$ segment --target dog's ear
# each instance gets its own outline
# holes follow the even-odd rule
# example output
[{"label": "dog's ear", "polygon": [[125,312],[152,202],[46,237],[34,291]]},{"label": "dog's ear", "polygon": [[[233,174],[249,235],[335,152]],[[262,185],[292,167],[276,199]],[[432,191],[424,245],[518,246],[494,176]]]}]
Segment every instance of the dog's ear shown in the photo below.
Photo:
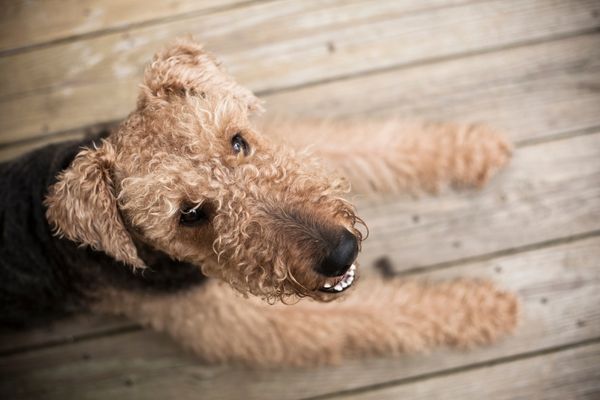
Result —
[{"label": "dog's ear", "polygon": [[263,112],[262,102],[251,91],[240,85],[226,72],[219,61],[211,54],[203,49],[202,45],[190,39],[180,38],[155,55],[151,64],[146,70],[141,94],[138,99],[138,108],[143,108],[152,99],[164,99],[170,95],[196,95],[200,96],[221,94],[231,96],[244,104],[250,112]]},{"label": "dog's ear", "polygon": [[115,155],[113,147],[107,142],[103,142],[102,146],[97,149],[84,149],[76,157],[68,169],[61,172],[56,183],[51,186],[44,203],[47,208],[46,217],[55,230],[56,234],[61,235],[75,242],[90,246],[95,249],[103,251],[117,260],[135,267],[141,268],[145,267],[143,261],[138,257],[136,248],[130,235],[124,225],[118,209],[110,172]]}]

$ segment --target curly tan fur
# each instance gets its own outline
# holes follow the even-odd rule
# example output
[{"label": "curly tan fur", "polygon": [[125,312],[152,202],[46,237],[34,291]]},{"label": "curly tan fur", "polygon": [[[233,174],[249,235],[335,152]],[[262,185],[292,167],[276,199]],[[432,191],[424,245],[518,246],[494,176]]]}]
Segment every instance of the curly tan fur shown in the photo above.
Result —
[{"label": "curly tan fur", "polygon": [[110,175],[110,167],[114,163],[115,155],[114,147],[106,142],[101,149],[84,149],[76,158],[69,169],[61,173],[56,184],[52,187],[46,203],[49,208],[47,216],[50,221],[61,221],[55,224],[57,233],[77,242],[81,242],[89,245],[95,249],[104,251],[118,260],[136,267],[143,267],[143,262],[137,257],[137,250],[121,219],[112,187],[112,179]]},{"label": "curly tan fur", "polygon": [[[358,190],[396,191],[435,190],[446,184],[482,186],[509,158],[510,146],[502,136],[480,126],[405,124],[398,121],[377,122],[355,121],[351,123],[280,121],[259,127],[252,117],[262,110],[261,102],[249,91],[237,84],[199,44],[182,39],[158,54],[146,71],[135,112],[97,148],[83,150],[50,190],[46,199],[47,217],[58,233],[83,245],[89,245],[136,269],[146,267],[136,251],[136,242],[168,254],[171,258],[197,265],[205,275],[223,280],[239,293],[256,295],[269,302],[291,302],[306,296],[323,302],[340,296],[318,290],[331,280],[314,269],[329,251],[324,243],[344,229],[352,233],[360,245],[364,225],[353,206],[342,197],[350,188],[347,180],[330,171],[345,173]],[[97,310],[125,315],[172,335],[209,361],[239,361],[266,365],[332,363],[349,356],[392,354],[443,344],[468,345],[488,342],[514,328],[517,311],[516,299],[485,282],[465,281],[427,286],[396,281],[365,284],[345,302],[330,303],[302,302],[294,306],[272,305],[238,296],[215,280],[195,289],[168,296],[110,290],[99,291]],[[181,212],[193,205],[207,214],[207,223],[192,227],[180,225]],[[232,152],[232,137],[242,136],[249,146],[244,152]]]},{"label": "curly tan fur", "polygon": [[[249,91],[236,84],[198,44],[183,41],[158,54],[146,72],[136,111],[97,149],[84,150],[52,188],[46,201],[49,221],[68,238],[97,248],[137,268],[144,265],[121,233],[126,229],[119,217],[118,209],[128,229],[134,231],[147,244],[179,260],[201,265],[206,275],[223,279],[241,292],[258,295],[270,300],[309,296],[324,300],[331,298],[318,290],[327,279],[314,272],[313,266],[326,250],[315,239],[323,231],[333,231],[345,227],[360,239],[362,235],[355,225],[361,223],[352,205],[340,197],[349,189],[344,179],[324,174],[318,161],[310,155],[273,144],[255,130],[248,115],[261,104]],[[211,223],[196,230],[178,226],[180,211],[186,204],[199,205],[210,211]],[[240,132],[251,147],[250,155],[231,154],[230,138]],[[96,159],[102,159],[110,173],[98,166],[93,172],[94,176],[106,178],[104,182],[93,180],[89,172],[78,166],[96,165]],[[94,188],[112,187],[103,191],[97,200]],[[96,218],[76,218],[92,213]]]},{"label": "curly tan fur", "polygon": [[327,164],[350,180],[353,190],[365,194],[388,192],[399,193],[437,192],[445,186],[464,187],[481,187],[502,167],[508,162],[513,148],[504,136],[484,125],[478,124],[464,125],[448,123],[429,123],[396,119],[378,120],[346,120],[342,121],[322,120],[296,120],[282,116],[263,122],[264,133],[279,141],[286,142],[296,147],[308,147]]},{"label": "curly tan fur", "polygon": [[324,304],[304,301],[292,306],[266,304],[254,298],[243,298],[233,293],[231,289],[217,282],[202,290],[193,290],[173,296],[142,296],[127,292],[112,292],[105,294],[104,303],[98,304],[98,310],[125,315],[143,324],[168,334],[208,362],[235,362],[253,365],[272,366],[290,365],[307,366],[339,363],[347,359],[372,356],[393,356],[408,352],[426,351],[434,346],[447,345],[464,348],[491,343],[513,330],[517,322],[519,307],[514,295],[495,288],[490,282],[475,280],[458,280],[450,282],[430,283],[396,279],[388,280],[366,279],[342,301]]}]

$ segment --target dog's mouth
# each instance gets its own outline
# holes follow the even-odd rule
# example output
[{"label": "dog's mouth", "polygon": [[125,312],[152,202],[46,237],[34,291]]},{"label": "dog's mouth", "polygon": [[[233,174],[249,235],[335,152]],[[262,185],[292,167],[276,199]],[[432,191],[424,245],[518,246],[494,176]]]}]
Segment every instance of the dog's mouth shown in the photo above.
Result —
[{"label": "dog's mouth", "polygon": [[326,281],[319,291],[330,293],[340,293],[351,287],[356,277],[356,271],[357,269],[356,264],[352,264],[345,274],[341,276],[332,278]]}]

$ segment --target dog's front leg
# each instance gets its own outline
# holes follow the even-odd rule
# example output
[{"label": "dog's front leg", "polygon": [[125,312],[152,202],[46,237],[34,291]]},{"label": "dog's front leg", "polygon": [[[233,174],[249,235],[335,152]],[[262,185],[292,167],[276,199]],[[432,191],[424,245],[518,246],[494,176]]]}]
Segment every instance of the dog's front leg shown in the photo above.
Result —
[{"label": "dog's front leg", "polygon": [[393,356],[406,352],[419,351],[443,344],[464,347],[489,343],[514,329],[517,319],[518,303],[512,295],[499,290],[486,281],[464,280],[434,284],[427,284],[393,279],[388,281],[366,280],[344,300],[330,303],[320,303],[304,300],[294,305],[269,305],[255,298],[244,298],[222,283],[212,281],[201,287],[177,294],[160,296],[126,292],[108,292],[96,307],[99,311],[125,315],[140,323],[165,332],[208,362],[233,362],[271,367],[285,365],[308,366],[340,363],[344,359],[372,356]]},{"label": "dog's front leg", "polygon": [[483,125],[465,125],[445,123],[431,124],[393,119],[386,120],[320,121],[290,120],[280,119],[267,122],[264,127],[266,132],[298,148],[309,147],[327,164],[347,177],[355,190],[363,193],[382,192],[436,192],[445,186],[482,187],[494,173],[508,162],[511,154],[511,145],[505,136]]}]

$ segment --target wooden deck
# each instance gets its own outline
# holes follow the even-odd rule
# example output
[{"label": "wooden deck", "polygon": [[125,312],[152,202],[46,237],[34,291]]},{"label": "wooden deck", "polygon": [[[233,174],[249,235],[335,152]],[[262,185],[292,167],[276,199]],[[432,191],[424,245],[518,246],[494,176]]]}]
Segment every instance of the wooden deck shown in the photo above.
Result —
[{"label": "wooden deck", "polygon": [[165,337],[120,319],[83,315],[45,329],[0,336],[0,396],[4,399],[406,399],[600,399],[600,2],[596,0],[389,0],[253,1],[231,0],[126,1],[92,0],[15,1],[4,3],[0,15],[0,159],[7,159],[42,144],[74,137],[121,119],[132,109],[141,73],[154,50],[174,36],[192,33],[222,58],[229,70],[266,100],[268,109],[303,115],[407,116],[438,120],[483,121],[506,130],[518,146],[511,166],[481,192],[462,192],[418,199],[392,198],[359,202],[359,207],[372,232],[361,257],[363,266],[387,256],[396,272],[434,278],[473,276],[490,278],[521,296],[524,316],[516,334],[495,346],[463,352],[442,349],[427,355],[350,362],[336,368],[269,370],[204,365]]}]

